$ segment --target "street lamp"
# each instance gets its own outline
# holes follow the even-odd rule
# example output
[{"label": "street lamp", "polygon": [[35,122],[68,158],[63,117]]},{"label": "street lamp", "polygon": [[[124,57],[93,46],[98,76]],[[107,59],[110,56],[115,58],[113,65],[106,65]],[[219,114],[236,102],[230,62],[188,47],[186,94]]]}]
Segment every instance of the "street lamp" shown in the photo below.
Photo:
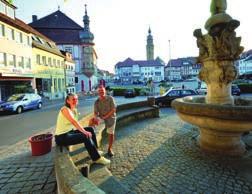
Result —
[{"label": "street lamp", "polygon": [[169,81],[171,84],[171,47],[170,40],[168,40],[169,42],[169,59],[170,65],[169,63],[170,66],[169,77]]}]

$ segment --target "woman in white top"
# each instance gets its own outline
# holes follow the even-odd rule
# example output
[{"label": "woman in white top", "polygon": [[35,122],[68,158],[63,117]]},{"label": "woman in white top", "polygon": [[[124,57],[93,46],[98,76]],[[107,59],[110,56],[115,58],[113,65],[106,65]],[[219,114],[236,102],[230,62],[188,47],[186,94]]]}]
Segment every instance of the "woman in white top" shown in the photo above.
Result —
[{"label": "woman in white top", "polygon": [[105,165],[110,163],[110,160],[107,159],[100,155],[100,154],[97,148],[97,142],[93,127],[87,127],[83,128],[78,121],[77,105],[78,103],[78,96],[74,94],[70,93],[66,96],[65,102],[65,106],[63,106],[59,112],[57,119],[56,129],[55,134],[55,140],[57,145],[67,146],[68,145],[73,145],[81,143],[85,143],[84,144],[92,160],[96,163],[105,164]]}]

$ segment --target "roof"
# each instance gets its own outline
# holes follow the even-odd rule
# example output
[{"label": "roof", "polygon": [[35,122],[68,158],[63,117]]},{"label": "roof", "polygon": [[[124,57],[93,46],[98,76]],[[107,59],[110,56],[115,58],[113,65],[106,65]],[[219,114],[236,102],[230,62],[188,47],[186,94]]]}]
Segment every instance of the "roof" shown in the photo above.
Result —
[{"label": "roof", "polygon": [[174,67],[179,67],[183,66],[185,62],[189,63],[189,65],[196,64],[196,58],[194,57],[189,57],[185,58],[181,58],[168,60],[170,61],[168,62],[166,67],[171,67],[169,66]]},{"label": "roof", "polygon": [[243,52],[240,57],[240,59],[243,59],[249,56],[250,55],[252,55],[252,50],[248,50],[248,51]]},{"label": "roof", "polygon": [[31,26],[35,28],[39,28],[54,29],[68,29],[83,30],[83,28],[66,15],[59,10],[57,10],[57,11],[50,14],[29,24]]},{"label": "roof", "polygon": [[73,30],[67,29],[37,29],[39,32],[45,35],[51,39],[58,44],[80,44],[81,42],[79,36],[80,30],[76,30],[72,29]]},{"label": "roof", "polygon": [[4,14],[0,13],[0,21],[1,21],[5,23],[18,29],[27,33],[31,33],[36,35],[46,40],[47,41],[53,42],[51,41],[53,40],[51,40],[36,30],[34,29],[30,26],[25,23],[17,18],[15,18],[15,20],[11,18]]},{"label": "roof", "polygon": [[140,67],[144,67],[157,66],[155,67],[160,66],[164,66],[160,61],[159,59],[153,60],[134,60],[130,58],[127,58],[126,60],[122,62],[118,62],[116,65],[116,67],[132,67],[134,65],[139,65]]},{"label": "roof", "polygon": [[40,32],[54,41],[58,44],[81,44],[82,42],[81,43],[80,33],[83,32],[84,28],[79,25],[59,10],[55,12],[53,12],[53,13],[35,21],[29,24],[31,26]]}]

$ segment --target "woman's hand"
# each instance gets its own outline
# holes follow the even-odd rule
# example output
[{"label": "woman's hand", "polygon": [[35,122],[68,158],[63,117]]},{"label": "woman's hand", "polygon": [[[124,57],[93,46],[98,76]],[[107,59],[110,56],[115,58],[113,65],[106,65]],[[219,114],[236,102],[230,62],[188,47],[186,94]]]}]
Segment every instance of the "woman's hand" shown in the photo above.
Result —
[{"label": "woman's hand", "polygon": [[84,133],[84,136],[85,134],[87,138],[91,138],[92,136],[91,132],[86,131],[82,132]]}]

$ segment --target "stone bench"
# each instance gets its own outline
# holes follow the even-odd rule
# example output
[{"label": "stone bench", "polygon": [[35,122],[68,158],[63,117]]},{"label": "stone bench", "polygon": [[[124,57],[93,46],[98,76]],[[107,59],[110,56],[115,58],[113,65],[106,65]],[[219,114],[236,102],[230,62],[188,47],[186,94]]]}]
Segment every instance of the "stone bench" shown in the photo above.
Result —
[{"label": "stone bench", "polygon": [[[58,187],[58,193],[88,193],[92,191],[92,193],[104,193],[104,191],[107,193],[132,193],[120,183],[111,173],[105,166],[96,164],[90,169],[92,162],[90,158],[84,148],[83,144],[78,144],[71,147],[70,145],[68,149],[64,147],[62,153],[57,145],[56,148],[54,160],[55,164],[55,170]],[[134,121],[149,118],[159,117],[159,108],[153,104],[153,100],[149,99],[148,101],[143,101],[125,104],[117,106],[117,123],[116,127],[121,126]],[[96,127],[95,132],[96,133],[98,146],[101,146],[102,134],[105,127],[104,123],[103,123]],[[88,126],[88,122],[90,118],[92,118],[93,114],[88,114],[81,119],[80,122],[83,126]],[[84,177],[84,175],[89,174],[88,178]]]}]

